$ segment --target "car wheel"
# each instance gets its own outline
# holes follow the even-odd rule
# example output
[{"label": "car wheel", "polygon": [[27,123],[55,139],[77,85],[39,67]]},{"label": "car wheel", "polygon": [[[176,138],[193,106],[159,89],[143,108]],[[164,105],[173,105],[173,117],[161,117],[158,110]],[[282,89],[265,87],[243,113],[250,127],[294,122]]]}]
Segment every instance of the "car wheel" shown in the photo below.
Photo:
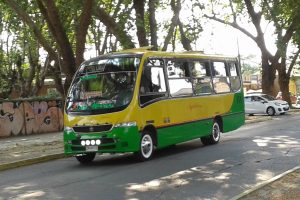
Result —
[{"label": "car wheel", "polygon": [[94,160],[96,153],[86,153],[88,154],[78,155],[77,154],[76,159],[82,164],[88,164],[92,162]]},{"label": "car wheel", "polygon": [[151,159],[152,156],[154,151],[154,145],[152,136],[150,131],[144,131],[141,138],[140,144],[140,148],[139,152],[136,153],[136,155],[140,161],[145,161]]},{"label": "car wheel", "polygon": [[210,136],[206,137],[201,137],[201,141],[203,144],[204,145],[208,145],[217,144],[219,142],[221,134],[220,127],[218,123],[219,122],[214,121],[212,129],[212,132]]},{"label": "car wheel", "polygon": [[275,109],[272,107],[268,107],[266,111],[266,113],[270,116],[274,116],[275,114]]}]

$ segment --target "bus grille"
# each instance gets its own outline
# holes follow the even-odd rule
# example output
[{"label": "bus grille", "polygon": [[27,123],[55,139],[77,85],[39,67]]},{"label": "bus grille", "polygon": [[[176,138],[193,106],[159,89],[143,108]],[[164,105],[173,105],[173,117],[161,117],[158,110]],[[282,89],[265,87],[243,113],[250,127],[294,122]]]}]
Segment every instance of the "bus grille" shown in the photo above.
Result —
[{"label": "bus grille", "polygon": [[106,124],[102,125],[88,126],[77,126],[73,127],[73,130],[78,133],[85,133],[98,132],[102,132],[111,130],[112,126],[112,124]]}]

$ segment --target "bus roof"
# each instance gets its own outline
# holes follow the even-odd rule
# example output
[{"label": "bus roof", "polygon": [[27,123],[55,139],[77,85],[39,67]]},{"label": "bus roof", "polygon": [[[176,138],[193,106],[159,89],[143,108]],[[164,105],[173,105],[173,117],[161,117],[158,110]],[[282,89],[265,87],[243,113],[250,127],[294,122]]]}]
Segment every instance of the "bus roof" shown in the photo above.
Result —
[{"label": "bus roof", "polygon": [[91,61],[96,60],[100,58],[117,57],[121,57],[134,56],[138,55],[142,56],[144,55],[148,57],[153,57],[174,58],[188,58],[203,59],[224,60],[237,60],[237,58],[238,57],[215,54],[206,54],[200,51],[192,51],[178,52],[174,52],[156,51],[148,50],[149,47],[141,47],[143,48],[139,48],[129,49],[117,52],[114,52],[106,54],[93,58],[92,58],[87,61]]}]

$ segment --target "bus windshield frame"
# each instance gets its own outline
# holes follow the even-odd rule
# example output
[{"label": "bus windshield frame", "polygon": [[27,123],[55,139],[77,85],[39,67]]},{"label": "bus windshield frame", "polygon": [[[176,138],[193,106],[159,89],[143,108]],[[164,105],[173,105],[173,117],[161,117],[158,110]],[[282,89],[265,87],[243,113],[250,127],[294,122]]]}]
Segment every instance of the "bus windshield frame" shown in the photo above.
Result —
[{"label": "bus windshield frame", "polygon": [[75,76],[72,83],[67,97],[66,106],[66,113],[77,115],[93,115],[102,114],[120,111],[126,108],[130,103],[132,99],[139,67],[141,60],[141,55],[122,56],[100,57],[99,58],[84,62],[80,67]]}]

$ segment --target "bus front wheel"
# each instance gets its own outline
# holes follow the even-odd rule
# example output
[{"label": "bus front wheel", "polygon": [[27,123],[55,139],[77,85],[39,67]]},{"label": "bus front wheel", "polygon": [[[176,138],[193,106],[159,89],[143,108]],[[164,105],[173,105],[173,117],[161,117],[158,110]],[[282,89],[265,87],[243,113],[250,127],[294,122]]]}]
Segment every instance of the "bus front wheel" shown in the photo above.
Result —
[{"label": "bus front wheel", "polygon": [[140,143],[140,148],[136,155],[140,161],[145,161],[151,159],[152,156],[154,151],[154,146],[153,139],[152,135],[150,131],[144,131],[141,138]]},{"label": "bus front wheel", "polygon": [[87,153],[89,154],[77,155],[76,158],[81,164],[88,164],[92,162],[94,160],[96,153]]},{"label": "bus front wheel", "polygon": [[217,121],[214,121],[212,129],[212,133],[208,136],[205,137],[201,137],[201,141],[204,145],[208,145],[217,144],[219,142],[220,138],[221,130],[220,132],[220,127]]}]

